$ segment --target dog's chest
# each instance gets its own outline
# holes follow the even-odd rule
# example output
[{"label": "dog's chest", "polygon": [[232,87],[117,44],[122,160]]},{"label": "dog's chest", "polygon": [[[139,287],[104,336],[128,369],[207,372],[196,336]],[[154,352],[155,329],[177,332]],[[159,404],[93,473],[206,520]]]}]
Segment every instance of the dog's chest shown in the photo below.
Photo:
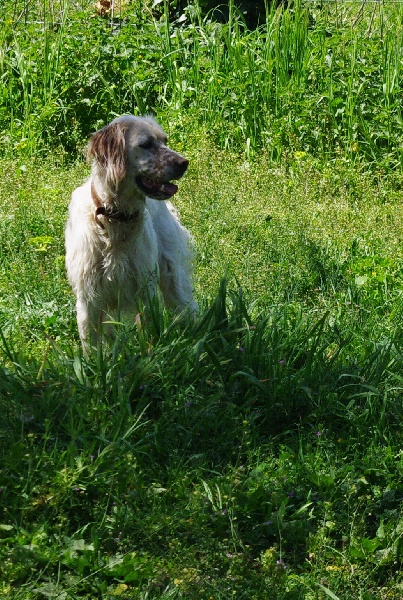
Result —
[{"label": "dog's chest", "polygon": [[97,279],[96,286],[103,297],[108,299],[110,305],[120,305],[124,307],[130,307],[133,303],[134,297],[143,295],[146,290],[150,290],[150,286],[155,287],[158,277],[158,259],[156,242],[148,235],[129,236],[125,239],[115,240],[107,240],[102,249],[100,262],[97,271]]}]

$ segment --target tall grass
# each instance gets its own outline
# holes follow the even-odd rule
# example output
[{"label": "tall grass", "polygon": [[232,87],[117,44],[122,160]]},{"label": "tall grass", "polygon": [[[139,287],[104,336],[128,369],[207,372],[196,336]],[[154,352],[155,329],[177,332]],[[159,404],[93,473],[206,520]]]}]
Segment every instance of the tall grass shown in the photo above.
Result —
[{"label": "tall grass", "polygon": [[17,19],[16,29],[13,33],[13,19],[6,20],[2,33],[1,43],[3,50],[2,75],[7,84],[7,91],[4,95],[3,109],[8,115],[8,126],[7,137],[8,145],[12,144],[14,150],[34,155],[38,148],[38,133],[42,138],[44,144],[48,138],[47,126],[50,122],[61,119],[64,108],[61,103],[59,84],[60,73],[59,62],[65,33],[66,1],[60,3],[56,22],[53,10],[46,11],[45,4],[39,18],[44,19],[37,24],[40,45],[28,44],[25,35],[19,36],[21,13]]},{"label": "tall grass", "polygon": [[[53,344],[42,364],[32,360],[23,365],[19,351],[2,338],[0,347],[9,365],[1,364],[0,402],[3,418],[0,425],[2,465],[0,476],[0,505],[4,510],[0,551],[4,598],[30,598],[34,594],[66,598],[123,595],[128,598],[228,598],[228,592],[240,598],[309,598],[321,588],[331,597],[398,598],[400,586],[395,566],[400,559],[401,518],[399,509],[401,465],[393,459],[402,416],[400,397],[402,360],[400,335],[375,344],[359,342],[361,356],[357,362],[357,337],[345,339],[325,316],[318,319],[291,306],[267,310],[264,318],[254,317],[241,292],[229,290],[223,280],[219,291],[196,324],[187,326],[169,318],[157,303],[150,317],[141,319],[136,328],[122,327],[112,347],[87,360],[72,350],[65,354]],[[382,590],[382,596],[368,595],[368,588]]]},{"label": "tall grass", "polygon": [[400,64],[403,37],[401,4],[360,5],[326,3],[322,6],[299,0],[288,7],[267,5],[266,23],[253,31],[247,29],[234,3],[230,3],[227,23],[218,23],[203,15],[197,2],[189,6],[180,20],[172,22],[168,2],[161,4],[160,16],[145,2],[116,16],[113,22],[94,16],[91,8],[79,13],[68,4],[60,5],[57,24],[52,22],[50,13],[45,13],[41,24],[5,21],[2,36],[2,76],[4,87],[0,109],[0,123],[7,150],[34,152],[34,145],[58,144],[68,150],[74,150],[89,133],[118,113],[155,111],[166,120],[192,120],[207,128],[218,145],[249,152],[265,146],[274,158],[300,150],[328,158],[343,153],[351,160],[363,155],[370,162],[399,165],[402,134]]}]

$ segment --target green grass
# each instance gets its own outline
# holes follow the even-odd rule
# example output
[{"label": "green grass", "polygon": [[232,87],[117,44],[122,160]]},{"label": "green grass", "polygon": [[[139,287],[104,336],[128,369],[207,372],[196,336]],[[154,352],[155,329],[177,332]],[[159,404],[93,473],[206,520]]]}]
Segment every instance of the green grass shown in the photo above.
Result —
[{"label": "green grass", "polygon": [[[196,293],[203,309],[195,325],[183,326],[156,305],[147,319],[120,327],[113,347],[87,361],[80,355],[72,299],[62,267],[62,232],[70,191],[88,172],[85,166],[63,167],[51,161],[24,164],[3,161],[2,168],[13,192],[2,191],[2,375],[0,391],[2,468],[0,478],[2,517],[0,521],[3,595],[12,598],[50,597],[203,598],[400,598],[402,583],[398,568],[401,558],[401,374],[402,370],[400,176],[374,178],[373,172],[339,163],[324,166],[300,154],[288,167],[271,164],[265,155],[252,163],[210,147],[202,137],[183,149],[192,161],[176,201],[185,223],[194,233],[198,255],[195,274]],[[220,280],[230,265],[227,281]]]},{"label": "green grass", "polygon": [[[5,2],[0,48],[0,127],[5,155],[0,161],[3,182],[0,195],[0,596],[12,600],[98,598],[150,599],[395,600],[402,598],[402,500],[403,244],[401,150],[401,6],[397,4],[303,4],[268,11],[266,26],[249,32],[232,7],[228,24],[219,24],[202,15],[197,4],[186,12],[187,21],[168,25],[167,4],[134,3],[111,21],[97,18],[88,4]],[[70,193],[89,173],[79,154],[88,134],[117,113],[155,111],[175,148],[191,160],[174,202],[196,241],[195,291],[201,310],[195,323],[184,323],[168,314],[157,300],[147,313],[118,325],[115,339],[89,358],[82,357],[74,315],[74,299],[65,277],[63,235]]]},{"label": "green grass", "polygon": [[42,11],[28,2],[6,2],[0,41],[1,55],[0,130],[2,140],[7,153],[35,154],[53,147],[64,153],[75,152],[89,134],[117,114],[128,112],[139,114],[152,111],[179,125],[183,132],[198,126],[206,128],[217,145],[245,152],[248,157],[264,146],[271,157],[277,159],[301,150],[326,158],[343,154],[353,160],[364,155],[368,163],[401,169],[402,123],[401,65],[403,9],[401,3],[330,3],[296,2],[289,7],[267,8],[267,23],[252,31],[247,30],[232,2],[228,23],[220,24],[203,15],[197,2],[185,10],[183,16],[174,22],[169,20],[168,3],[135,2],[132,8],[117,14],[114,23],[95,17],[92,3],[81,2],[82,10],[68,2],[51,3],[55,10]]}]

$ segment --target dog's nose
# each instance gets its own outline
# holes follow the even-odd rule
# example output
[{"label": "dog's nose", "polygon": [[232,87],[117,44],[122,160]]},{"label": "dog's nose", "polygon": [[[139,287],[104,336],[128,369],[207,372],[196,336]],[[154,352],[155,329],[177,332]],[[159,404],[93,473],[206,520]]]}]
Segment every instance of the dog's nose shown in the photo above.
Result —
[{"label": "dog's nose", "polygon": [[183,175],[186,171],[189,164],[189,162],[186,158],[182,157],[181,158],[177,163],[176,168],[176,169],[179,177],[183,176]]}]

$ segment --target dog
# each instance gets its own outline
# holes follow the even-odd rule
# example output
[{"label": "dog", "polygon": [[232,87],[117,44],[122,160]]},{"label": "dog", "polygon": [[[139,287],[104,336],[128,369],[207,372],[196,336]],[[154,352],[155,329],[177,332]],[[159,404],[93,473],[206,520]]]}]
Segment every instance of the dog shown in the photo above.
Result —
[{"label": "dog", "polygon": [[137,313],[142,306],[149,304],[159,288],[165,305],[176,312],[188,311],[194,315],[198,312],[191,281],[193,252],[191,235],[180,222],[177,212],[169,200],[179,189],[172,180],[180,179],[187,170],[188,160],[168,147],[166,135],[154,118],[123,115],[93,134],[89,142],[87,155],[92,164],[91,174],[88,180],[72,194],[65,234],[67,276],[76,297],[76,310],[79,335],[85,350],[97,343],[102,324],[113,311],[131,311]]}]

